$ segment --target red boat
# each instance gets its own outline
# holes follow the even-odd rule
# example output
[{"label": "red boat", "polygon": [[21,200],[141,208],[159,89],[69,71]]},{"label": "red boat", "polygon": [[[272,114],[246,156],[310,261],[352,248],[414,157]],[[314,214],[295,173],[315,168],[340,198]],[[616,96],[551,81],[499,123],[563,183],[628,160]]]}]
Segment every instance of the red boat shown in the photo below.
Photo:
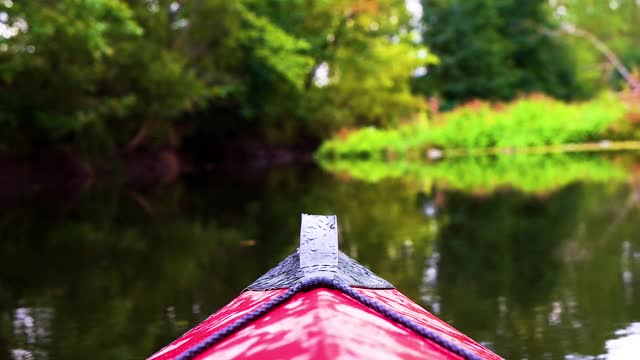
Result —
[{"label": "red boat", "polygon": [[393,286],[338,250],[337,220],[335,216],[302,215],[300,246],[298,250],[257,280],[233,301],[149,358],[153,360],[228,359],[471,359],[501,359],[500,357],[428,312],[398,291]]}]

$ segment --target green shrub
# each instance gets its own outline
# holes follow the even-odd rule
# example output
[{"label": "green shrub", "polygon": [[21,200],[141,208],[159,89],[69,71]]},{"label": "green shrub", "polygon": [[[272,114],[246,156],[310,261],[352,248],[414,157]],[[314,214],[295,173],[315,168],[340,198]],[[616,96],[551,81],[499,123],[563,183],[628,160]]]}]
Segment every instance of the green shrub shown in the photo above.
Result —
[{"label": "green shrub", "polygon": [[502,148],[516,148],[565,144],[601,140],[612,126],[623,119],[626,111],[624,103],[612,94],[606,94],[594,100],[582,103],[567,103],[540,96],[524,98],[506,105],[493,105],[483,102],[472,102],[450,112],[442,114],[432,125],[419,122],[392,129],[365,128],[354,132],[345,137],[332,139],[324,144],[318,152],[320,157],[332,155],[340,157],[347,156],[369,154],[376,156],[390,151],[401,155],[411,150],[420,151],[430,148],[459,149]]}]

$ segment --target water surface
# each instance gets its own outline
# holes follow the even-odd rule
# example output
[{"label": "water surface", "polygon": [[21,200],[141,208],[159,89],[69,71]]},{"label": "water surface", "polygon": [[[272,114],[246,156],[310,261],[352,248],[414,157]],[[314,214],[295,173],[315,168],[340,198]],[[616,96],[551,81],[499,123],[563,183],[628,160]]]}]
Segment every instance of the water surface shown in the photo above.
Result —
[{"label": "water surface", "polygon": [[[524,161],[523,169],[506,179],[491,161],[469,169],[459,168],[440,177],[437,167],[368,179],[341,169],[330,174],[314,166],[281,168],[250,176],[237,176],[215,172],[209,175],[186,175],[177,183],[146,189],[97,182],[79,193],[38,194],[0,208],[0,359],[139,359],[150,355],[235,297],[242,289],[295,249],[298,239],[300,213],[336,213],[340,221],[341,249],[396,285],[404,293],[446,321],[508,359],[635,359],[640,350],[640,187],[629,161],[596,158],[597,177],[589,165],[572,166],[573,162],[563,162],[553,170]],[[548,175],[550,170],[560,173],[563,167],[579,175],[568,177]],[[519,186],[517,177],[526,177],[526,186]],[[481,176],[485,185],[472,185]],[[541,167],[546,176],[535,173]],[[556,184],[548,179],[564,179]],[[371,176],[372,170],[359,170]]]}]

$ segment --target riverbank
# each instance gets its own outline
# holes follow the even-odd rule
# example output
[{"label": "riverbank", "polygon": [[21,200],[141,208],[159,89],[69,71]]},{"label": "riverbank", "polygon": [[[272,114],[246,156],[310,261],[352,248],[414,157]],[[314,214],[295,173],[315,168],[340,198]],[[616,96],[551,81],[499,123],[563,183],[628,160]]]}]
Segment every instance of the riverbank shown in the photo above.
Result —
[{"label": "riverbank", "polygon": [[221,177],[231,174],[243,178],[257,177],[273,168],[295,165],[307,165],[313,163],[313,153],[318,144],[311,141],[301,142],[291,145],[274,145],[257,138],[246,137],[206,146],[170,147],[155,148],[151,146],[142,146],[136,149],[94,158],[83,156],[81,151],[71,146],[54,146],[25,154],[16,152],[0,151],[0,207],[9,207],[25,198],[39,193],[48,194],[69,198],[84,191],[94,183],[107,183],[123,185],[133,189],[148,189],[174,182],[181,176],[187,174],[206,175],[219,173]]},{"label": "riverbank", "polygon": [[638,122],[633,116],[633,103],[616,94],[606,93],[591,101],[579,103],[566,103],[539,95],[531,96],[506,104],[474,101],[447,113],[436,114],[429,120],[416,121],[393,128],[383,129],[370,127],[341,133],[322,144],[316,155],[321,159],[340,158],[439,158],[443,156],[460,156],[484,154],[498,154],[519,152],[530,153],[547,153],[604,150],[640,149]]}]

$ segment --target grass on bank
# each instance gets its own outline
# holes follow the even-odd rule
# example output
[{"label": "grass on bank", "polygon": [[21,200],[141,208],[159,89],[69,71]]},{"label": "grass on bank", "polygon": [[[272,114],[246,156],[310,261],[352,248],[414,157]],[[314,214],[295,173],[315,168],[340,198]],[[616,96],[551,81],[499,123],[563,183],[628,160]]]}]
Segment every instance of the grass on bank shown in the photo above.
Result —
[{"label": "grass on bank", "polygon": [[627,111],[625,103],[614,94],[605,94],[593,100],[581,103],[566,103],[538,95],[523,98],[508,104],[492,104],[478,101],[469,103],[450,112],[438,115],[432,122],[420,121],[389,129],[365,128],[326,141],[317,152],[318,158],[337,157],[370,157],[405,156],[421,152],[429,148],[452,149],[520,148],[538,146],[547,146],[594,141],[612,137],[629,139],[633,134],[620,134],[615,131],[623,127],[616,125],[623,121]]},{"label": "grass on bank", "polygon": [[427,163],[423,161],[402,159],[394,161],[387,161],[380,159],[339,159],[332,161],[320,161],[321,166],[328,171],[347,177],[369,182],[376,182],[386,179],[400,179],[422,183],[431,182],[443,188],[473,193],[489,193],[504,188],[516,189],[525,193],[543,193],[556,190],[576,181],[597,182],[625,181],[628,177],[628,172],[624,167],[604,158],[587,154],[554,154],[550,155],[525,155],[463,157],[447,159],[439,162]]}]

